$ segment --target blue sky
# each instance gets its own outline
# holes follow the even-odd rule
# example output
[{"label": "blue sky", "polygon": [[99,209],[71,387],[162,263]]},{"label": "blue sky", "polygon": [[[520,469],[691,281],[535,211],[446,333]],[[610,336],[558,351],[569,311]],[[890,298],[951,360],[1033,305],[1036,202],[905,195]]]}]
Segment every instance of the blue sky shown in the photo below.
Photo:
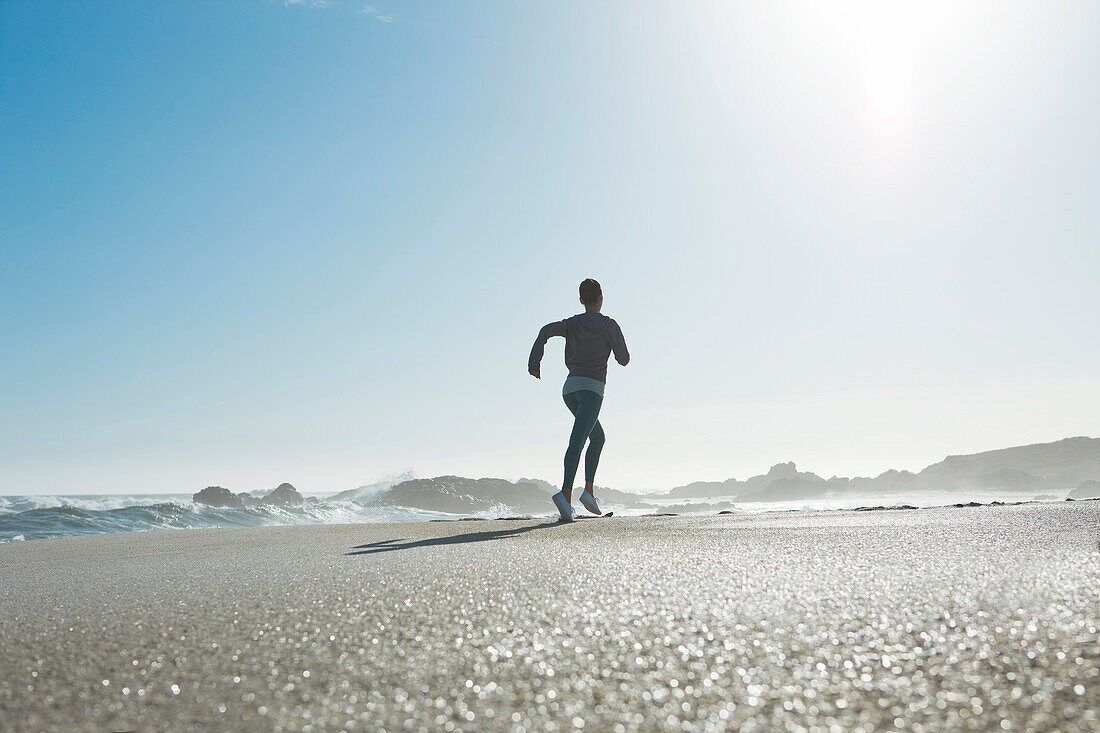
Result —
[{"label": "blue sky", "polygon": [[539,326],[577,311],[576,286],[585,276],[599,279],[635,357],[628,369],[611,368],[604,414],[609,441],[598,482],[630,490],[756,473],[783,459],[826,475],[874,474],[888,467],[917,469],[945,455],[1100,432],[1100,287],[1100,145],[1099,6],[1087,2],[943,5],[431,3],[101,2],[0,2],[0,376],[0,493],[194,491],[213,483],[246,490],[289,481],[307,491],[342,490],[400,471],[556,479],[571,419],[560,400],[561,343],[548,347],[541,383],[526,376],[525,358]]}]

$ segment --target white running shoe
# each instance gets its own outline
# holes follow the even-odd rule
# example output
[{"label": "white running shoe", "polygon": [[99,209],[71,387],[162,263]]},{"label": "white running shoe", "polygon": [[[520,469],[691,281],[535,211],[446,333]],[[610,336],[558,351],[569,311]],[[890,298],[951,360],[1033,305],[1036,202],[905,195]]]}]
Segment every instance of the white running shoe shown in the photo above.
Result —
[{"label": "white running shoe", "polygon": [[585,490],[580,497],[580,501],[582,504],[590,513],[602,516],[603,513],[595,496]]},{"label": "white running shoe", "polygon": [[575,513],[573,507],[565,498],[563,492],[559,492],[553,495],[552,499],[561,516],[561,521],[568,522],[573,522],[575,519]]}]

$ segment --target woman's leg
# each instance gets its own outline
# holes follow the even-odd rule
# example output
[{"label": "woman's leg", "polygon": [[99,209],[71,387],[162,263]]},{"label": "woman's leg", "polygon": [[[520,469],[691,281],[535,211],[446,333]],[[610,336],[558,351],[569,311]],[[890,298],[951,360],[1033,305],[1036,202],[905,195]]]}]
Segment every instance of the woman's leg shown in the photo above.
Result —
[{"label": "woman's leg", "polygon": [[584,444],[589,437],[598,421],[598,416],[602,401],[602,396],[589,390],[582,390],[575,392],[567,393],[563,397],[567,406],[574,415],[575,419],[564,461],[564,476],[562,491],[567,501],[571,501],[572,484],[575,478]]},{"label": "woman's leg", "polygon": [[605,441],[605,433],[599,421],[597,419],[589,435],[589,446],[585,455],[585,469],[586,489],[589,493],[594,495],[594,478]]}]

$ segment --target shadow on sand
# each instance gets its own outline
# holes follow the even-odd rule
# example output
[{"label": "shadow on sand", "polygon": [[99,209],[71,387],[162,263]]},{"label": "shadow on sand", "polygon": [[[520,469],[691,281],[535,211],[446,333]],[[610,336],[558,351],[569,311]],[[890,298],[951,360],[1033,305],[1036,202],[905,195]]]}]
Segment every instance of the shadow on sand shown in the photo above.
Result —
[{"label": "shadow on sand", "polygon": [[389,539],[357,546],[346,555],[363,555],[425,547],[487,541],[510,537],[539,529],[560,526],[562,522],[555,520],[535,525],[507,529],[473,532],[456,535],[419,540]]}]

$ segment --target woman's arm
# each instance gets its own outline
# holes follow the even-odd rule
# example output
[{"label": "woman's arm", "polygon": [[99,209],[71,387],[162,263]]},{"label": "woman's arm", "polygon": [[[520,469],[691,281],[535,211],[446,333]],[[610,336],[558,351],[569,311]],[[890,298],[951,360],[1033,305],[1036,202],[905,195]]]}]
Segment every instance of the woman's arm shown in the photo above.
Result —
[{"label": "woman's arm", "polygon": [[540,378],[540,366],[544,351],[544,347],[549,338],[556,336],[566,337],[566,326],[565,321],[559,321],[545,325],[540,331],[533,346],[529,358],[528,367],[530,375]]},{"label": "woman's arm", "polygon": [[617,362],[622,366],[626,366],[630,360],[630,356],[620,327],[612,318],[609,331],[612,349]]}]

